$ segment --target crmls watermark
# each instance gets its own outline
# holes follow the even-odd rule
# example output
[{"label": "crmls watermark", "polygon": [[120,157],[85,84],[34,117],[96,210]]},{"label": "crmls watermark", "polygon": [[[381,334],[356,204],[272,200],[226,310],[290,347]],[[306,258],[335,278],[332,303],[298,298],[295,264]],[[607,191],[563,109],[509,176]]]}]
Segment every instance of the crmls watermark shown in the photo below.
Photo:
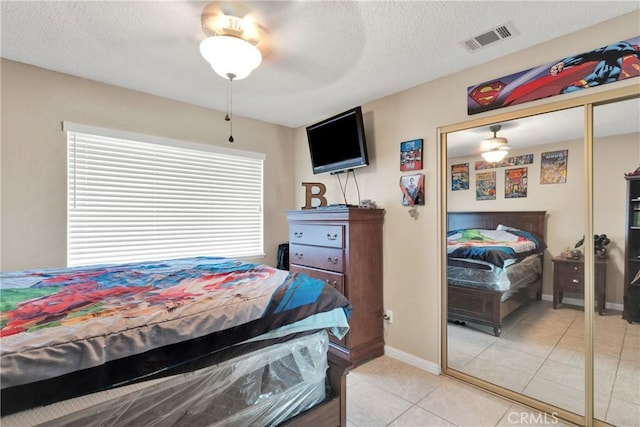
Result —
[{"label": "crmls watermark", "polygon": [[556,413],[554,412],[550,414],[544,413],[516,412],[512,412],[508,414],[508,421],[510,424],[527,425],[544,425],[549,424],[553,425],[558,424],[559,420]]}]

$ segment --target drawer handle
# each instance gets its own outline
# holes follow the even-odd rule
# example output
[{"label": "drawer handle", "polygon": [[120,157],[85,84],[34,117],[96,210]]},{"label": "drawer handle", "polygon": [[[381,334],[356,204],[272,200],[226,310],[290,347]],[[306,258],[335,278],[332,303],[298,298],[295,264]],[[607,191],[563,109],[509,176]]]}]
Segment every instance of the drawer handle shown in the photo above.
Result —
[{"label": "drawer handle", "polygon": [[329,233],[327,233],[327,239],[332,241],[336,240],[338,236],[337,237],[337,233],[332,235]]},{"label": "drawer handle", "polygon": [[303,236],[303,232],[294,232],[294,236],[297,238],[302,238]]},{"label": "drawer handle", "polygon": [[336,265],[338,262],[338,258],[336,257],[333,258],[329,257],[328,258],[328,262],[334,265]]},{"label": "drawer handle", "polygon": [[335,280],[331,281],[328,279],[327,278],[326,283],[334,287],[338,286],[337,285],[337,281]]},{"label": "drawer handle", "polygon": [[576,279],[572,279],[572,282],[576,284],[580,283],[580,281]]},{"label": "drawer handle", "polygon": [[294,257],[298,259],[302,259],[304,254],[302,253],[296,253],[298,252],[294,253]]},{"label": "drawer handle", "polygon": [[574,271],[578,271],[579,268],[575,266],[573,267]]}]

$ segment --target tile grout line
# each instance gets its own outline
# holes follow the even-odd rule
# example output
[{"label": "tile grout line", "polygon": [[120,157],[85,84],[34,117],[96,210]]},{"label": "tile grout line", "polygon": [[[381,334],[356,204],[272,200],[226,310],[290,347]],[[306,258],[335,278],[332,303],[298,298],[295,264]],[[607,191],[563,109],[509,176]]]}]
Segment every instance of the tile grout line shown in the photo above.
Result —
[{"label": "tile grout line", "polygon": [[[628,325],[625,325],[625,333],[624,333],[622,345],[618,354],[618,362],[616,366],[616,371],[614,376],[614,380],[609,395],[607,402],[607,406],[604,417],[603,422],[609,417],[609,411],[611,406],[611,402],[617,381],[618,381],[618,373],[620,366],[622,362],[622,355],[627,337],[627,333],[629,330]],[[594,329],[594,336],[595,334],[595,327]],[[594,367],[594,374],[595,372],[595,365]]]}]

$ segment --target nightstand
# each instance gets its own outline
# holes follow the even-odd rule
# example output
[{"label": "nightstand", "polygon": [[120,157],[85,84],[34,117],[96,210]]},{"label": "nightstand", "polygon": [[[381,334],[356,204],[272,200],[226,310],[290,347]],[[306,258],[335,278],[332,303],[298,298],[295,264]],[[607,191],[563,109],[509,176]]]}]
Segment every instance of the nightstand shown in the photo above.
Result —
[{"label": "nightstand", "polygon": [[[584,284],[585,280],[584,273],[584,259],[573,260],[562,257],[553,257],[553,307],[555,310],[562,301],[564,292],[584,296]],[[600,315],[604,314],[605,307],[606,287],[606,260],[602,259],[595,259],[595,284],[597,307],[598,312]]]}]

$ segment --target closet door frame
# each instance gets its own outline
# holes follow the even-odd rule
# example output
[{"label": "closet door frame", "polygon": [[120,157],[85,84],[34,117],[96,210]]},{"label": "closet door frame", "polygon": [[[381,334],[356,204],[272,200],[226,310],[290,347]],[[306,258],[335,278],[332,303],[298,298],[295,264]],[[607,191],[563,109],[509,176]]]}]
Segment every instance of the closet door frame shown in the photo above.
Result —
[{"label": "closet door frame", "polygon": [[[457,124],[444,126],[438,129],[439,137],[438,151],[439,159],[439,223],[440,231],[439,235],[441,286],[441,358],[440,365],[443,374],[456,378],[524,405],[558,417],[575,424],[587,426],[605,426],[610,425],[594,417],[594,310],[585,310],[584,322],[585,338],[584,356],[585,364],[584,380],[585,388],[584,417],[564,409],[538,400],[488,382],[449,367],[447,361],[447,259],[446,255],[447,205],[447,134],[454,132],[536,115],[577,107],[583,107],[584,125],[584,179],[585,201],[584,248],[593,248],[594,243],[593,206],[593,114],[595,106],[617,102],[640,97],[640,84],[627,84],[615,89],[605,90],[594,89],[594,93],[580,96],[570,96],[566,99],[484,117]],[[594,278],[594,250],[585,250],[585,280],[584,307],[593,307],[595,302]]]}]

